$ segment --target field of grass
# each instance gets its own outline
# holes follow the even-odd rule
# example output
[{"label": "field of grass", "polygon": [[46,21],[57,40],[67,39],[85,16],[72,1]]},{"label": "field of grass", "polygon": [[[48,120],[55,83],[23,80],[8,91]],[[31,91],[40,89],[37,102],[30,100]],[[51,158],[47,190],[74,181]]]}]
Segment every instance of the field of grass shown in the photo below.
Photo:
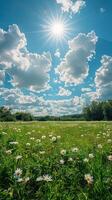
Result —
[{"label": "field of grass", "polygon": [[1,123],[0,126],[0,200],[90,200],[112,200],[112,122],[36,122],[22,123]]}]

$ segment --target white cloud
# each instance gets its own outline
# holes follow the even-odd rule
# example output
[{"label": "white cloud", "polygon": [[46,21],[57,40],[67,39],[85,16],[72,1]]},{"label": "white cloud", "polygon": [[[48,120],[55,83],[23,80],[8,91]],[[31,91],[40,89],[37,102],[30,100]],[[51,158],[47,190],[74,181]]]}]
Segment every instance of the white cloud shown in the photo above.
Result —
[{"label": "white cloud", "polygon": [[2,85],[4,81],[5,77],[5,71],[4,70],[0,70],[0,85]]},{"label": "white cloud", "polygon": [[97,92],[95,91],[89,91],[84,93],[80,96],[85,100],[85,101],[87,105],[91,103],[91,102],[99,99],[99,96]]},{"label": "white cloud", "polygon": [[61,54],[58,48],[54,54],[55,57],[60,58]]},{"label": "white cloud", "polygon": [[31,53],[27,55],[29,60],[30,64],[29,68],[26,70],[21,69],[20,66],[16,66],[8,70],[8,71],[11,75],[13,78],[12,83],[18,87],[21,88],[26,87],[24,88],[28,88],[32,90],[40,90],[38,91],[45,89],[49,89],[48,82],[50,79],[49,72],[51,68],[51,61],[50,54],[48,53],[44,53],[41,55],[35,54],[31,54]]},{"label": "white cloud", "polygon": [[22,88],[27,87],[25,88],[29,88],[33,90],[40,90],[47,89],[48,87],[48,83],[50,79],[49,74],[49,72],[51,68],[51,57],[50,53],[45,53],[41,54],[33,53],[29,52],[26,47],[27,43],[24,33],[21,33],[18,26],[16,25],[11,25],[8,30],[7,32],[2,29],[0,29],[0,68],[1,70],[5,69],[9,73],[12,78],[12,81],[13,85]]},{"label": "white cloud", "polygon": [[82,108],[84,104],[83,104],[84,102],[82,98],[77,96],[76,97],[68,99],[64,100],[66,99],[60,100],[47,100],[46,103],[45,107],[48,113],[51,115],[59,116],[60,115],[67,115],[71,114],[80,113],[82,110]]},{"label": "white cloud", "polygon": [[74,37],[71,41],[68,41],[69,49],[64,58],[57,68],[56,71],[59,75],[60,80],[66,83],[67,84],[74,84],[76,85],[82,83],[87,76],[88,76],[89,66],[88,62],[91,61],[92,58],[95,54],[95,49],[98,38],[93,30],[91,32],[87,34],[87,35],[83,33],[79,33],[78,36]]},{"label": "white cloud", "polygon": [[75,14],[79,12],[80,12],[80,10],[86,6],[86,4],[85,0],[56,0],[57,3],[61,5],[61,8],[63,12],[71,12]]},{"label": "white cloud", "polygon": [[[2,101],[4,106],[6,106],[12,108],[14,110],[18,111],[23,110],[23,111],[27,110],[26,111],[32,107],[34,111],[34,109],[35,109],[39,110],[44,104],[45,106],[45,101],[43,97],[39,97],[36,95],[30,92],[27,95],[23,93],[20,89],[14,89],[0,88],[0,98]],[[32,110],[31,113],[33,113]]]},{"label": "white cloud", "polygon": [[4,101],[3,105],[4,105],[13,109],[14,112],[21,111],[29,112],[33,114],[38,116],[47,115],[54,115],[58,116],[61,115],[65,115],[79,113],[81,112],[84,105],[84,98],[76,96],[73,97],[73,98],[58,100],[47,100],[42,97],[39,97],[32,93],[30,93],[26,95],[19,89],[12,89],[0,88],[0,100]]},{"label": "white cloud", "polygon": [[91,88],[82,88],[81,91],[84,92],[90,92],[91,90]]},{"label": "white cloud", "polygon": [[23,67],[22,64],[26,67],[26,63],[28,62],[25,62],[26,60],[24,56],[24,53],[20,51],[21,49],[25,51],[25,47],[27,43],[26,40],[25,35],[22,33],[20,31],[18,26],[14,24],[15,25],[10,25],[7,32],[2,29],[0,29],[0,65],[1,69],[3,67],[8,68],[13,66],[11,65],[15,65],[20,64],[22,68]]},{"label": "white cloud", "polygon": [[112,57],[110,56],[108,56],[104,55],[103,57],[102,55],[101,62],[101,67],[96,71],[95,80],[96,87],[97,93],[98,93],[100,98],[108,99],[112,98]]},{"label": "white cloud", "polygon": [[71,91],[62,87],[60,87],[59,90],[58,95],[61,96],[69,96],[73,93]]}]

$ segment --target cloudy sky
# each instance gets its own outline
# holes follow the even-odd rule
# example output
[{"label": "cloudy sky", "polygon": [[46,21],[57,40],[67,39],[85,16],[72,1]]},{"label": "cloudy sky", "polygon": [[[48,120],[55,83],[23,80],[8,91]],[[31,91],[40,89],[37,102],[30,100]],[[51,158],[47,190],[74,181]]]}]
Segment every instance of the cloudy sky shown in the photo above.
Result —
[{"label": "cloudy sky", "polygon": [[102,100],[112,99],[112,28],[111,24],[112,18],[112,0],[38,0],[0,0],[0,106],[6,105],[15,111],[20,110],[31,112],[36,115],[65,115],[69,114],[80,113],[83,107],[95,99]]}]

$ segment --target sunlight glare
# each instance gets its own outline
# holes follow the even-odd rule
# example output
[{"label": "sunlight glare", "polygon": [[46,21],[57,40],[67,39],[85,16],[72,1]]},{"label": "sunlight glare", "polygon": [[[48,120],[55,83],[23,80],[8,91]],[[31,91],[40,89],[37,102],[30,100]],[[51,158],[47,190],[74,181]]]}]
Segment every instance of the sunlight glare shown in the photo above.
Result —
[{"label": "sunlight glare", "polygon": [[52,24],[51,27],[51,35],[52,33],[54,37],[60,37],[64,36],[64,33],[65,29],[64,31],[65,28],[63,23],[61,22],[56,22]]}]

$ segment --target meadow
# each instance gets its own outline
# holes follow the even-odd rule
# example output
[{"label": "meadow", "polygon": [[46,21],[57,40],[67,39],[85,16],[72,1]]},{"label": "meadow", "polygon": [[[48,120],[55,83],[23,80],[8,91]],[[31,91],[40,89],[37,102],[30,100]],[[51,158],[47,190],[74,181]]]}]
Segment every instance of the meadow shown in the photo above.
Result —
[{"label": "meadow", "polygon": [[112,122],[25,122],[17,122],[15,123],[0,123],[0,200],[112,200]]}]

